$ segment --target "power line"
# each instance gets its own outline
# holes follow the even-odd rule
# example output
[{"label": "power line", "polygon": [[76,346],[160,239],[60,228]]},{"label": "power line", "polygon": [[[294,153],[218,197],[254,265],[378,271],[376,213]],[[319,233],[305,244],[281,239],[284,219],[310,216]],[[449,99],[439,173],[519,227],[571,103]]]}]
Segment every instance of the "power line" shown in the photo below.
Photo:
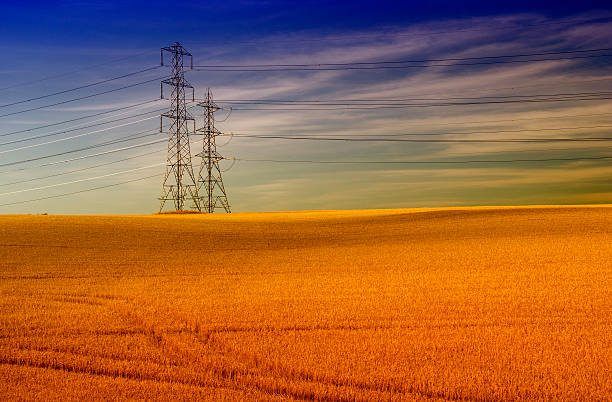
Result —
[{"label": "power line", "polygon": [[[612,92],[599,92],[601,93],[583,94],[577,94],[573,96],[566,95],[545,97],[538,95],[527,95],[480,97],[421,98],[406,99],[403,103],[399,100],[381,100],[377,101],[359,100],[350,100],[333,102],[333,100],[316,102],[312,101],[242,101],[224,102],[225,104],[234,105],[245,105],[300,106],[320,107],[325,106],[350,106],[354,107],[375,106],[414,106],[416,101],[446,101],[466,99],[483,100],[483,102],[490,102],[486,99],[503,99],[509,102],[518,100],[526,102],[534,102],[584,100],[591,100],[606,99],[612,95]],[[523,99],[511,99],[513,98],[525,98]]]},{"label": "power line", "polygon": [[445,153],[452,157],[472,156],[477,155],[490,155],[497,154],[520,153],[550,153],[560,151],[572,151],[581,150],[585,151],[593,150],[598,151],[604,149],[612,149],[612,146],[599,146],[595,147],[585,147],[557,148],[535,149],[506,150],[502,151],[478,152],[477,153],[471,152],[472,153],[465,152],[461,153],[451,152]]},{"label": "power line", "polygon": [[72,139],[79,138],[119,128],[149,120],[158,118],[154,116],[135,121],[122,124],[93,131],[79,134],[68,137],[61,138],[41,143],[33,144],[29,145],[2,151],[0,151],[0,154],[2,154],[19,151],[25,149],[29,149],[45,145],[47,145],[59,142],[67,141]]},{"label": "power line", "polygon": [[[112,121],[108,121],[84,126],[83,125],[63,130],[58,130],[53,132],[6,142],[0,144],[1,146],[28,141],[35,139],[45,138],[48,137],[88,128],[95,127],[115,122],[122,121],[166,110],[167,109],[158,109],[141,113],[121,118],[117,118]],[[151,119],[157,117],[151,117],[153,118],[144,119],[113,127],[102,130],[97,130],[88,134],[83,134],[66,138],[67,139],[75,138],[95,133],[136,123]],[[37,145],[25,147],[23,148],[28,148],[60,141],[58,140]],[[125,112],[114,115],[117,116],[129,113]],[[104,119],[115,116],[109,116],[101,119]],[[1,153],[10,152],[8,151],[3,151]],[[188,109],[193,108],[193,106],[188,108]]]},{"label": "power line", "polygon": [[139,181],[161,176],[161,174],[152,175],[135,179],[124,181],[107,185],[100,186],[83,190],[43,197],[32,199],[8,203],[0,204],[0,206],[7,206],[20,204],[32,202],[49,199],[63,197],[82,193],[108,188]]},{"label": "power line", "polygon": [[151,141],[146,143],[138,144],[130,146],[113,149],[110,150],[78,157],[66,159],[58,161],[50,162],[38,165],[19,168],[1,171],[0,173],[4,173],[20,171],[43,167],[52,166],[60,164],[69,163],[74,161],[86,159],[110,154],[132,149],[139,148],[167,141],[164,138],[159,140]]},{"label": "power line", "polygon": [[[608,78],[600,78],[585,80],[569,80],[565,79],[554,81],[550,81],[547,83],[537,84],[523,85],[519,85],[508,87],[492,87],[473,89],[462,89],[462,91],[469,92],[484,92],[504,90],[512,90],[528,88],[541,87],[565,87],[569,84],[579,84],[599,82],[608,81],[612,80],[609,76]],[[441,94],[439,93],[415,94],[420,96],[423,95],[432,95]],[[554,85],[557,83],[562,83],[562,85]]]},{"label": "power line", "polygon": [[[355,105],[351,106],[331,107],[310,107],[288,108],[256,108],[242,107],[232,108],[233,111],[243,111],[247,110],[264,111],[313,111],[358,110],[400,109],[409,108],[445,107],[450,106],[482,105],[493,104],[528,103],[559,102],[565,102],[572,101],[576,102],[581,101],[610,100],[612,97],[585,97],[583,98],[560,98],[538,99],[526,99],[495,101],[469,102],[457,102],[435,103],[392,105],[370,106],[359,106]],[[318,105],[307,105],[310,106],[320,106]]]},{"label": "power line", "polygon": [[286,160],[264,159],[253,159],[229,158],[237,161],[252,162],[288,163],[326,164],[459,164],[482,163],[508,163],[531,162],[575,161],[592,160],[603,160],[612,159],[612,156],[600,156],[596,157],[579,157],[557,158],[533,159],[518,159],[496,160],[472,160],[450,161],[351,161],[329,160]]},{"label": "power line", "polygon": [[[563,115],[538,117],[522,118],[508,119],[486,120],[454,122],[436,123],[436,125],[459,125],[466,124],[470,125],[482,123],[491,123],[504,122],[523,121],[570,118],[581,117],[610,116],[612,113],[592,113],[590,114],[585,114]],[[270,100],[248,99],[237,100],[225,99],[218,102],[231,103],[239,101],[257,102],[261,102],[262,105],[269,101],[276,102],[308,102],[317,103],[331,101],[329,102],[354,101],[363,102],[372,101],[369,99],[359,99],[355,100],[351,99],[321,100],[307,100],[303,101],[297,100]],[[374,99],[374,101],[389,101],[389,99]],[[483,96],[482,98],[493,98],[491,97]],[[390,99],[390,101],[395,101],[395,99]],[[231,111],[236,110],[232,107]],[[251,110],[260,110],[258,109],[248,109]],[[531,95],[535,97],[540,95]],[[196,98],[196,101],[202,99]],[[418,125],[423,125],[423,123],[419,123]],[[476,100],[480,98],[472,98]],[[405,99],[397,99],[401,101]]]},{"label": "power line", "polygon": [[118,58],[108,61],[100,63],[90,65],[75,69],[70,71],[55,75],[48,76],[33,80],[18,83],[7,86],[0,89],[2,91],[16,87],[21,86],[29,85],[35,83],[46,81],[46,80],[58,78],[74,74],[76,72],[87,70],[104,65],[113,64],[119,61],[139,56],[140,56],[149,52],[142,52],[140,53],[126,56]]},{"label": "power line", "polygon": [[[549,58],[522,60],[498,60],[487,62],[453,63],[443,64],[397,65],[352,66],[351,63],[345,66],[331,67],[293,67],[261,68],[247,67],[235,68],[231,67],[223,68],[204,68],[196,66],[190,71],[203,72],[201,71],[224,72],[268,72],[291,71],[331,71],[354,70],[402,69],[417,68],[442,67],[465,66],[504,64],[523,63],[549,61],[575,60],[580,59],[587,59],[612,56],[612,54],[602,54],[600,55],[589,55]],[[387,64],[392,62],[383,62]]]},{"label": "power line", "polygon": [[102,115],[118,111],[140,106],[151,103],[159,102],[162,99],[155,99],[153,100],[147,101],[134,104],[101,112],[58,122],[35,127],[11,132],[5,133],[0,134],[0,137],[2,137],[21,133],[33,131],[54,126],[72,122]]},{"label": "power line", "polygon": [[566,142],[599,142],[612,141],[612,137],[606,137],[566,138],[549,138],[545,139],[537,138],[494,139],[409,139],[387,138],[376,138],[322,137],[300,136],[261,135],[232,134],[236,137],[267,139],[299,140],[322,141],[368,142],[401,142],[424,143],[543,143]]},{"label": "power line", "polygon": [[66,182],[53,184],[39,187],[12,191],[10,192],[0,193],[0,196],[10,195],[20,193],[33,191],[51,188],[56,187],[83,182],[90,181],[132,172],[150,168],[164,165],[166,163],[159,163],[157,164],[151,165],[120,171],[97,176],[74,180]]},{"label": "power line", "polygon": [[158,129],[149,130],[140,132],[129,136],[128,137],[105,142],[76,149],[43,156],[22,160],[16,161],[0,164],[0,167],[12,166],[15,165],[30,162],[49,158],[68,154],[101,147],[147,137],[160,134],[159,133]]},{"label": "power line", "polygon": [[148,80],[133,84],[128,85],[113,89],[84,96],[83,97],[75,98],[55,103],[32,108],[0,115],[0,118],[32,111],[39,110],[68,103],[90,98],[110,93],[119,91],[125,89],[134,87],[162,79],[165,77],[160,77]]},{"label": "power line", "polygon": [[[158,109],[156,110],[152,110],[148,112],[140,113],[133,115],[116,119],[112,121],[106,121],[101,123],[91,124],[87,126],[81,126],[64,130],[52,131],[54,132],[34,136],[25,138],[21,138],[17,140],[9,141],[0,143],[0,146],[15,144],[19,143],[38,139],[43,138],[52,137],[59,134],[65,134],[74,131],[82,130],[82,129],[101,126],[119,121],[122,121],[132,119],[136,117],[145,116],[152,113],[156,113],[166,109]],[[97,130],[92,133],[109,130],[107,129],[103,130]],[[144,120],[139,120],[139,121],[128,123],[129,124],[133,124]],[[75,137],[71,137],[67,139],[74,138]],[[9,151],[0,152],[1,153],[7,152]],[[116,127],[122,127],[121,125]]]},{"label": "power line", "polygon": [[[594,96],[607,96],[612,95],[612,91],[598,91],[594,92],[577,92],[565,93],[543,94],[517,95],[499,95],[472,97],[416,98],[365,98],[352,99],[348,98],[340,99],[294,100],[296,99],[220,99],[219,102],[231,104],[282,104],[295,104],[316,105],[320,104],[327,105],[357,105],[374,103],[374,105],[384,102],[390,103],[420,101],[437,101],[460,100],[495,99],[522,98],[538,98],[569,97]],[[198,98],[197,100],[203,100]]]},{"label": "power line", "polygon": [[32,178],[19,180],[11,182],[5,183],[0,184],[0,187],[3,187],[12,185],[19,184],[51,178],[84,171],[89,170],[122,162],[135,159],[146,156],[152,155],[164,150],[164,148],[159,148],[154,151],[136,155],[112,161],[94,165],[62,172],[48,175],[44,176],[40,176]]},{"label": "power line", "polygon": [[26,99],[5,104],[1,105],[0,104],[0,108],[3,108],[42,99],[74,91],[91,87],[105,83],[139,74],[145,72],[157,69],[162,66],[156,66],[152,67],[133,72],[119,76],[91,83],[73,88],[52,93],[36,97]]},{"label": "power line", "polygon": [[[305,67],[338,66],[365,65],[390,64],[420,63],[454,61],[463,61],[507,58],[528,57],[553,55],[572,54],[597,52],[606,51],[611,51],[612,48],[597,48],[595,49],[588,49],[565,51],[557,51],[503,55],[455,58],[441,58],[402,60],[366,62],[325,63],[291,64],[262,64],[228,65],[195,65],[194,68],[241,68],[246,67],[250,68],[265,67]],[[612,56],[610,55],[594,55],[597,56]]]},{"label": "power line", "polygon": [[[594,114],[587,114],[569,115],[551,116],[539,117],[523,118],[509,119],[487,120],[474,121],[466,122],[468,121],[458,122],[449,122],[441,123],[437,122],[436,125],[460,125],[465,124],[470,125],[484,123],[512,122],[517,121],[547,120],[548,119],[559,119],[581,117],[607,116],[609,116],[612,114],[610,113],[596,113]],[[425,123],[418,123],[418,125],[422,125]]]},{"label": "power line", "polygon": [[[503,87],[490,87],[474,89],[461,89],[461,92],[484,92],[508,90],[514,90],[527,88],[544,87],[554,88],[555,87],[560,87],[564,88],[568,86],[568,84],[580,84],[602,82],[612,80],[612,77],[604,77],[605,78],[600,78],[584,80],[568,80],[566,79],[551,81],[547,83],[524,85],[519,85]],[[443,92],[427,93],[419,93],[413,95],[415,96],[431,96],[448,93],[448,90]],[[560,82],[563,85],[555,85]]]},{"label": "power line", "polygon": [[[385,137],[419,136],[432,136],[455,135],[464,135],[487,134],[512,133],[531,132],[561,131],[564,130],[590,129],[607,128],[612,128],[612,125],[596,125],[594,126],[581,126],[567,127],[549,128],[529,129],[507,130],[483,131],[459,132],[426,133],[400,133],[384,134]],[[310,134],[309,137],[328,136],[336,135],[340,136],[357,137],[374,137],[379,134],[347,134],[349,135],[341,134]]]},{"label": "power line", "polygon": [[[511,90],[540,87],[565,87],[569,84],[580,84],[600,82],[608,81],[612,80],[612,77],[605,77],[603,78],[584,80],[568,80],[566,79],[554,81],[550,81],[546,83],[526,85],[521,85],[502,87],[492,87],[473,89],[461,89],[461,92],[485,92],[507,90]],[[220,102],[228,103],[241,101],[262,102],[276,101],[287,102],[310,102],[307,100],[286,100],[264,99],[219,99]],[[442,93],[446,94],[448,91],[445,92],[421,93],[414,94],[413,96],[434,96]],[[491,98],[491,96],[484,95],[482,98]],[[354,99],[343,99],[343,101],[350,101]],[[523,95],[526,96],[537,96],[535,95]],[[558,83],[562,83],[562,85],[555,85]],[[505,97],[513,96],[512,94]],[[378,99],[382,101],[386,99]]]}]

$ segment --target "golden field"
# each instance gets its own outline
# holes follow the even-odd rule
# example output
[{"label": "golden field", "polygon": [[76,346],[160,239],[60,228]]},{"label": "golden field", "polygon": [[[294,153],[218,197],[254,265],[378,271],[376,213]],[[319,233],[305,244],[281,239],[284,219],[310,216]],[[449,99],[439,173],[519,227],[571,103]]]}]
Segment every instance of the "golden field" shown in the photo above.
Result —
[{"label": "golden field", "polygon": [[0,216],[0,398],[7,400],[143,399],[152,400],[494,400],[611,400],[612,391],[612,206],[554,207],[500,207],[200,215],[109,216]]}]

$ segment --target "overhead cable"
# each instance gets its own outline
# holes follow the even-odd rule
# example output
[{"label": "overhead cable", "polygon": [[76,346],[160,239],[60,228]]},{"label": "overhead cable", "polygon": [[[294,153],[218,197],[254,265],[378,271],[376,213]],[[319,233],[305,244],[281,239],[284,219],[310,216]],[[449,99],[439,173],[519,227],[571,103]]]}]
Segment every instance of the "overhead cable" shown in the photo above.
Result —
[{"label": "overhead cable", "polygon": [[159,135],[159,129],[149,130],[140,132],[126,137],[101,143],[70,150],[64,151],[57,153],[27,159],[4,163],[0,164],[0,168],[1,167],[11,166],[54,157],[82,151],[106,146],[124,142],[148,137],[156,135]]},{"label": "overhead cable", "polygon": [[[388,64],[422,63],[446,61],[463,61],[506,58],[531,57],[538,56],[560,55],[567,54],[577,54],[597,52],[608,51],[612,51],[612,48],[596,48],[594,49],[582,49],[563,51],[540,52],[505,55],[482,56],[474,57],[448,58],[414,59],[385,61],[361,62],[327,63],[291,64],[255,64],[213,65],[195,65],[194,68],[235,68],[247,67],[251,68],[262,67],[315,67],[365,65]],[[610,56],[609,53],[603,56]]]},{"label": "overhead cable", "polygon": [[361,138],[339,137],[323,137],[301,136],[262,135],[233,134],[236,137],[267,139],[297,140],[322,141],[364,142],[400,142],[423,143],[543,143],[566,142],[601,142],[612,141],[612,137],[594,137],[572,138],[523,138],[501,139],[424,139],[382,138]]},{"label": "overhead cable", "polygon": [[167,142],[167,139],[160,139],[154,141],[118,148],[92,154],[83,155],[83,156],[66,159],[57,161],[49,162],[42,164],[37,165],[11,169],[9,170],[0,171],[0,173],[6,173],[10,172],[21,171],[43,167],[51,166],[68,163],[75,161],[102,156],[110,154],[124,151],[132,149],[139,148],[163,142]]},{"label": "overhead cable", "polygon": [[109,60],[104,62],[85,66],[65,72],[58,74],[44,77],[28,81],[15,83],[5,87],[0,88],[0,92],[11,88],[28,85],[35,83],[42,82],[48,80],[62,77],[66,76],[70,76],[77,72],[87,70],[104,65],[115,64],[119,61],[139,56],[140,56],[149,52],[140,52],[142,53],[133,54],[126,56]]},{"label": "overhead cable", "polygon": [[55,198],[63,197],[97,190],[104,189],[134,182],[141,181],[152,178],[161,176],[161,174],[152,175],[111,184],[100,186],[82,190],[66,193],[32,199],[19,201],[0,204],[0,206],[7,206],[20,204],[38,201]]},{"label": "overhead cable", "polygon": [[160,148],[153,151],[144,153],[120,159],[80,168],[48,175],[31,178],[27,179],[23,179],[11,182],[5,183],[0,184],[0,187],[3,187],[18,184],[47,179],[84,171],[93,169],[114,164],[123,162],[155,154],[165,150],[164,148]]},{"label": "overhead cable", "polygon": [[[442,67],[467,66],[505,64],[525,63],[551,61],[557,61],[598,58],[603,57],[611,57],[612,53],[606,54],[574,56],[550,58],[529,59],[525,60],[497,60],[486,62],[480,62],[433,64],[386,65],[379,65],[375,63],[369,66],[351,65],[332,67],[280,67],[276,68],[242,67],[223,67],[219,68],[207,67],[209,68],[196,67],[189,71],[203,72],[201,71],[222,72],[269,72],[292,71],[331,71],[354,70],[402,69],[419,68]],[[379,63],[392,63],[390,62],[376,62]]]},{"label": "overhead cable", "polygon": [[[112,123],[120,121],[128,120],[133,118],[163,111],[168,109],[158,109],[129,116],[121,118],[115,118],[111,121],[107,121],[88,125],[84,125],[66,129],[59,130],[52,132],[34,136],[19,139],[0,143],[0,147],[1,146],[23,142],[53,136],[83,129],[88,128],[95,127]],[[112,116],[108,117],[113,117],[128,113],[129,112],[125,112]]]},{"label": "overhead cable", "polygon": [[317,105],[307,105],[308,107],[273,107],[267,108],[259,107],[255,108],[247,107],[235,107],[231,109],[234,111],[256,110],[261,111],[315,111],[319,110],[323,111],[346,110],[368,110],[391,109],[418,108],[437,107],[460,106],[485,105],[492,104],[507,104],[555,102],[577,102],[584,101],[611,100],[612,96],[602,96],[604,97],[562,98],[503,100],[493,101],[471,102],[457,102],[408,104],[398,105],[362,106],[357,105],[333,107],[316,107]]},{"label": "overhead cable", "polygon": [[416,160],[412,161],[358,161],[326,160],[299,160],[295,159],[289,160],[261,159],[253,159],[231,158],[237,161],[252,162],[286,163],[311,164],[386,164],[384,165],[393,164],[465,164],[480,163],[484,164],[489,163],[506,163],[541,162],[568,161],[602,160],[612,159],[612,156],[598,156],[588,157],[583,157],[554,158],[532,159],[518,159],[496,160],[471,160],[449,161],[420,161]]},{"label": "overhead cable", "polygon": [[61,138],[40,143],[23,146],[20,147],[2,151],[0,153],[1,154],[9,153],[19,151],[25,149],[29,149],[59,142],[61,142],[83,137],[88,136],[102,132],[109,131],[118,128],[124,127],[130,125],[135,124],[153,119],[158,119],[158,115],[146,118],[114,126],[100,129],[67,137]]},{"label": "overhead cable", "polygon": [[91,87],[105,83],[139,74],[145,72],[157,69],[162,66],[155,66],[118,76],[91,83],[69,89],[56,92],[35,97],[12,102],[10,103],[0,105],[0,108],[3,108],[20,104],[42,99],[67,93],[74,91]]},{"label": "overhead cable", "polygon": [[158,77],[156,78],[120,87],[88,95],[59,102],[55,103],[32,108],[13,112],[7,113],[0,115],[0,118],[14,115],[47,108],[77,101],[87,99],[106,94],[119,91],[124,89],[131,88],[141,85],[149,83],[155,81],[159,81],[166,77]]},{"label": "overhead cable", "polygon": [[[528,129],[508,130],[469,131],[453,132],[415,133],[390,133],[380,134],[376,133],[364,134],[334,134],[309,134],[308,137],[317,137],[321,136],[326,137],[333,136],[356,137],[374,137],[378,136],[385,137],[421,136],[433,136],[456,135],[467,135],[488,134],[511,133],[534,132],[560,131],[569,130],[597,129],[602,128],[612,128],[612,125],[595,125],[593,126],[577,126],[569,127],[547,128]],[[232,133],[226,133],[229,135],[245,136],[247,133],[234,134]],[[288,134],[288,136],[302,135],[304,134]]]},{"label": "overhead cable", "polygon": [[110,173],[102,175],[73,180],[68,182],[58,183],[32,188],[10,191],[11,192],[0,193],[0,196],[4,196],[8,195],[45,189],[67,185],[72,184],[100,179],[141,170],[164,165],[166,163],[159,163],[151,165]]},{"label": "overhead cable", "polygon": [[[577,92],[544,94],[514,95],[497,95],[473,97],[417,98],[366,98],[322,99],[310,100],[304,99],[300,100],[294,99],[217,99],[216,101],[221,103],[242,104],[304,104],[308,105],[312,104],[335,105],[359,105],[364,103],[369,104],[406,102],[419,101],[438,101],[461,100],[496,99],[521,98],[541,98],[599,96],[608,96],[612,95],[612,91],[597,91],[595,92]],[[205,100],[199,98],[195,100]]]},{"label": "overhead cable", "polygon": [[28,132],[50,127],[72,122],[102,115],[140,106],[147,104],[158,102],[163,99],[157,99],[151,100],[134,104],[129,105],[92,114],[49,124],[38,126],[31,128],[5,133],[0,133],[0,137],[8,136],[25,132]]}]

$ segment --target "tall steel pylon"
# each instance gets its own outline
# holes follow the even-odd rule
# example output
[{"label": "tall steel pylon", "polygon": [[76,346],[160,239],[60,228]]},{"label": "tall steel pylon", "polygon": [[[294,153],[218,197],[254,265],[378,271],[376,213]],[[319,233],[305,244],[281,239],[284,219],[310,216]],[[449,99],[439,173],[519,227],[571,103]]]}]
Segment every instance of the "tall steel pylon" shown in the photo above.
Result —
[{"label": "tall steel pylon", "polygon": [[172,46],[161,48],[161,64],[164,65],[164,52],[171,53],[171,77],[161,82],[161,97],[164,98],[163,91],[165,84],[172,88],[170,99],[171,103],[170,110],[160,116],[160,132],[163,132],[163,118],[169,119],[167,161],[160,199],[160,212],[163,211],[166,201],[172,201],[175,210],[184,211],[186,200],[191,200],[192,204],[191,208],[200,211],[200,199],[198,195],[198,187],[191,160],[189,122],[193,122],[192,134],[195,130],[195,121],[186,109],[185,88],[190,88],[194,99],[194,89],[184,78],[184,57],[190,57],[192,67],[193,63],[192,55],[183,48],[180,43],[175,42]]},{"label": "tall steel pylon", "polygon": [[198,176],[198,190],[200,197],[200,204],[202,212],[213,213],[217,209],[222,209],[229,213],[231,212],[222,178],[219,162],[224,159],[217,151],[215,138],[223,134],[214,127],[214,113],[220,109],[219,106],[214,103],[211,90],[208,88],[205,102],[198,103],[204,110],[204,126],[196,131],[203,134],[203,148],[202,153],[198,154],[201,158],[201,163]]}]

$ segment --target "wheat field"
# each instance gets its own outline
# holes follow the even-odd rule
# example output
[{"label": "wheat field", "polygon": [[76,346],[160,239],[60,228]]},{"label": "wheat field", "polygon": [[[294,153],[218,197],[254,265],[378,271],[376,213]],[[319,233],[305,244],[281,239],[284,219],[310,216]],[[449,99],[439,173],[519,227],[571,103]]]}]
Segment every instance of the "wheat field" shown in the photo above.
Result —
[{"label": "wheat field", "polygon": [[104,399],[186,400],[535,400],[611,400],[612,392],[612,206],[546,206],[222,214],[214,215],[91,216],[0,216],[0,398],[6,400],[81,400]]}]

